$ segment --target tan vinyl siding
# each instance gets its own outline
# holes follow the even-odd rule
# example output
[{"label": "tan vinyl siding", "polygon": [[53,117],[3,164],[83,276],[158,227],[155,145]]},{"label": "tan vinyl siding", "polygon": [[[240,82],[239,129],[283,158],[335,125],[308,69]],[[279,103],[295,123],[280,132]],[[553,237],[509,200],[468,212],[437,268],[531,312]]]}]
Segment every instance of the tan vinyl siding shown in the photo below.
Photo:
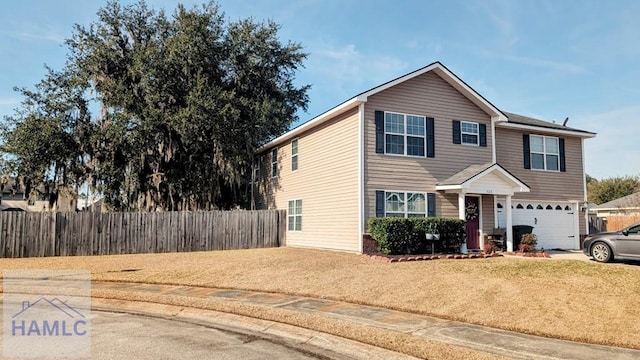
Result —
[{"label": "tan vinyl siding", "polygon": [[[514,199],[561,201],[583,201],[584,197],[583,182],[583,172],[581,142],[580,138],[567,137],[559,136],[565,139],[566,172],[559,172],[524,169],[523,140],[523,131],[499,128],[495,130],[497,141],[496,146],[498,163],[528,185],[532,191],[528,193],[521,193],[514,195]],[[542,132],[526,132],[530,134],[537,135],[558,136],[551,134],[546,134]]]},{"label": "tan vinyl siding", "polygon": [[482,217],[483,215],[482,231],[487,234],[492,234],[495,226],[494,197],[491,195],[482,195]]},{"label": "tan vinyl siding", "polygon": [[458,201],[458,194],[447,194],[439,192],[436,197],[436,212],[437,216],[444,217],[455,218],[459,218]]},{"label": "tan vinyl siding", "polygon": [[[365,104],[365,126],[364,130],[365,152],[365,183],[364,204],[365,218],[375,217],[375,190],[395,190],[425,192],[435,192],[436,183],[445,179],[471,165],[492,162],[491,140],[491,122],[490,117],[436,74],[429,72],[371,96]],[[375,110],[427,116],[434,118],[435,148],[435,157],[431,158],[376,154],[375,149]],[[487,147],[453,144],[452,137],[452,119],[487,124]],[[437,216],[458,217],[457,204],[457,196],[437,194],[436,211]]]},{"label": "tan vinyl siding", "polygon": [[[356,108],[298,136],[298,171],[291,172],[291,141],[286,142],[278,148],[279,175],[276,179],[261,177],[262,183],[260,192],[266,200],[260,205],[264,208],[287,209],[289,200],[302,199],[302,231],[288,231],[286,237],[287,246],[314,247],[350,251],[359,251],[358,224],[358,140],[359,116]],[[264,152],[262,173],[270,174],[270,148]]]},{"label": "tan vinyl siding", "polygon": [[[516,193],[513,200],[532,200],[565,201],[577,201],[582,202],[585,197],[583,185],[583,172],[581,139],[576,137],[563,136],[537,131],[533,132],[496,127],[496,142],[497,162],[529,186],[531,190],[529,193]],[[524,169],[523,136],[525,134],[553,136],[565,139],[566,172],[559,172]],[[580,233],[586,233],[586,227],[582,211],[580,217]]]}]

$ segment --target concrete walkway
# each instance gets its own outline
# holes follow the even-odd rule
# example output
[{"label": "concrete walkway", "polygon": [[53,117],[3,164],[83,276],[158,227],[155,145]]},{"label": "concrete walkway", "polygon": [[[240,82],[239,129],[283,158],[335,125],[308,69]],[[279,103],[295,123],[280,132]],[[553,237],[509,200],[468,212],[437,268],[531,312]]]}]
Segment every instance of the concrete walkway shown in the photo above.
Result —
[{"label": "concrete walkway", "polygon": [[458,322],[380,308],[336,301],[288,295],[250,291],[197,287],[130,283],[92,282],[92,291],[122,291],[134,294],[153,294],[161,297],[166,296],[169,303],[169,298],[184,297],[241,303],[316,315],[331,319],[344,320],[359,324],[411,335],[417,340],[426,339],[438,341],[517,359],[640,359],[640,350],[594,345],[539,337]]}]

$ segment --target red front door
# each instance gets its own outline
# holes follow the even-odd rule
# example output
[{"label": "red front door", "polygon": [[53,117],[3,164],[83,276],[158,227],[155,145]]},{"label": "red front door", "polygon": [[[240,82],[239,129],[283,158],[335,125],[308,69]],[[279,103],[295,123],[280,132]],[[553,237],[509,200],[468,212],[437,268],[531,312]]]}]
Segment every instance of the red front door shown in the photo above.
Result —
[{"label": "red front door", "polygon": [[479,198],[475,197],[467,196],[465,199],[465,215],[467,223],[466,225],[467,241],[467,249],[473,250],[480,249],[479,234],[480,225],[480,221]]}]

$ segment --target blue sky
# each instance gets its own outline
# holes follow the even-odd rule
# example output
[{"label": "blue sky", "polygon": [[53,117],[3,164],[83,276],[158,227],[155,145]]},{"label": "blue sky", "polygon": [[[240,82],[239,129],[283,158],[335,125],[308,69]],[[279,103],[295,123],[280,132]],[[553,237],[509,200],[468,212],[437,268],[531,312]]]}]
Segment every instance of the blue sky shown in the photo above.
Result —
[{"label": "blue sky", "polygon": [[[300,113],[301,121],[306,121],[362,91],[438,60],[500,109],[559,123],[569,116],[568,125],[598,133],[598,137],[586,141],[586,171],[596,178],[640,174],[640,152],[636,132],[640,118],[640,12],[640,0],[601,1],[491,0],[468,1],[380,0],[219,0],[221,8],[229,19],[252,17],[257,20],[272,19],[282,25],[281,40],[300,42],[309,56],[297,78],[300,84],[311,84],[309,113]],[[104,1],[70,0],[22,0],[3,3],[0,20],[0,117],[11,114],[22,99],[12,90],[13,86],[33,86],[45,74],[44,63],[58,70],[64,63],[66,51],[62,41],[70,36],[75,23],[88,24],[96,19],[95,14]],[[176,1],[148,0],[149,6],[173,11]],[[185,0],[183,4],[190,6],[202,2]]]}]

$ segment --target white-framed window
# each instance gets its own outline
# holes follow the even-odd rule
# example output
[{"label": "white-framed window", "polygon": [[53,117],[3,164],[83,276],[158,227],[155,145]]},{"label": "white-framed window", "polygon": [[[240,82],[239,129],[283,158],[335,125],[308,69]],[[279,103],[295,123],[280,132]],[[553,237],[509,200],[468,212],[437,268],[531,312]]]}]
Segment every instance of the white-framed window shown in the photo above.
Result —
[{"label": "white-framed window", "polygon": [[411,115],[398,113],[385,112],[384,122],[385,142],[385,154],[392,154],[410,156],[425,156],[425,122],[426,120],[424,116]]},{"label": "white-framed window", "polygon": [[278,149],[277,147],[271,150],[271,176],[275,178],[278,174]]},{"label": "white-framed window", "polygon": [[479,145],[479,124],[475,122],[460,121],[461,139],[461,143],[471,145]]},{"label": "white-framed window", "polygon": [[560,162],[559,145],[559,138],[546,136],[534,135],[530,135],[530,151],[531,169],[551,171],[560,171],[559,160]]},{"label": "white-framed window", "polygon": [[294,200],[288,200],[288,231],[301,231],[302,215],[302,199],[298,199]]},{"label": "white-framed window", "polygon": [[385,191],[385,216],[394,217],[426,217],[427,209],[427,198],[425,193],[411,192]]},{"label": "white-framed window", "polygon": [[291,141],[291,170],[293,171],[297,171],[298,169],[298,139],[296,138]]}]

